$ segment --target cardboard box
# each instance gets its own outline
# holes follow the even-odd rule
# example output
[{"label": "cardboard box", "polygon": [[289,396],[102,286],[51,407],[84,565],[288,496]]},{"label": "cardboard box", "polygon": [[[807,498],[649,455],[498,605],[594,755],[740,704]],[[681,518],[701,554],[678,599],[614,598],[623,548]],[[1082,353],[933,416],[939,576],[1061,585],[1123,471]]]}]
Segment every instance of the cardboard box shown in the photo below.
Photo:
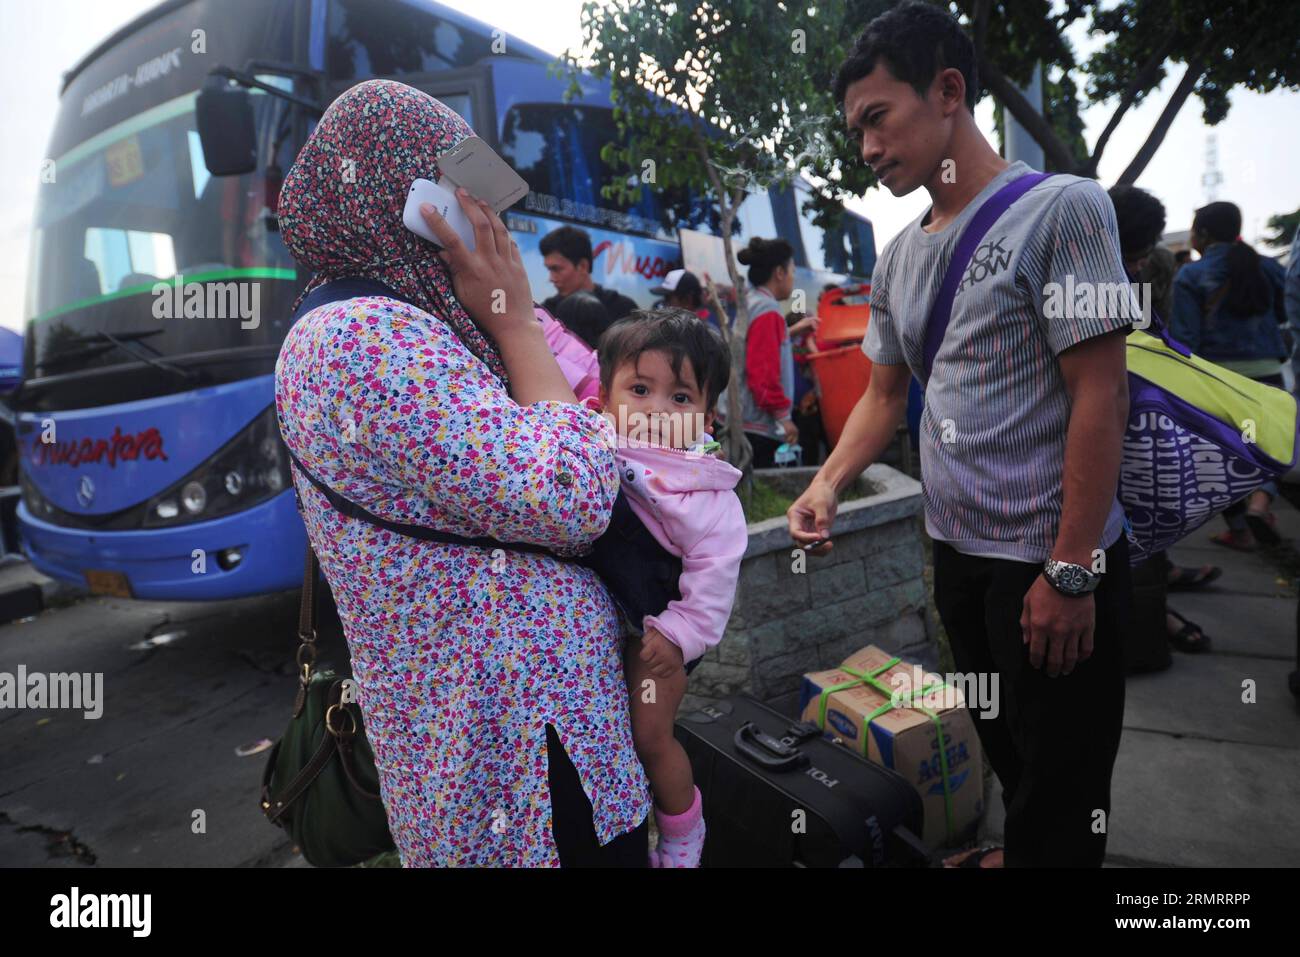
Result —
[{"label": "cardboard box", "polygon": [[[801,693],[801,718],[821,726],[826,736],[877,763],[897,771],[919,791],[925,810],[923,841],[930,847],[942,846],[979,820],[984,811],[982,752],[974,726],[959,689],[944,685],[939,675],[925,675],[917,665],[901,660],[889,668],[883,667],[896,657],[874,646],[867,646],[847,658],[841,668],[804,675]],[[943,756],[946,757],[951,819],[949,824],[945,807]],[[875,685],[863,679],[862,675],[874,675]],[[825,704],[823,716],[822,693],[830,688]],[[944,745],[942,758],[939,745],[940,728]]]}]

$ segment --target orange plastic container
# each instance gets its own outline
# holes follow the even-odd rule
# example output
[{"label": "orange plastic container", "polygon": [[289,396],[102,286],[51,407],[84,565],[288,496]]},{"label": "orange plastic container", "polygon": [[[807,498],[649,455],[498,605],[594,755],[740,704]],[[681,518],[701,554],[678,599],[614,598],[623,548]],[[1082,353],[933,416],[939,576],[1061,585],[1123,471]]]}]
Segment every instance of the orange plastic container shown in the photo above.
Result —
[{"label": "orange plastic container", "polygon": [[819,392],[820,411],[829,442],[833,446],[837,444],[851,411],[865,392],[870,379],[872,362],[863,352],[858,342],[811,354],[808,357]]},{"label": "orange plastic container", "polygon": [[816,312],[821,320],[816,336],[819,348],[826,349],[853,341],[861,341],[865,336],[870,314],[870,283],[843,287],[837,287],[827,290],[819,297]]}]

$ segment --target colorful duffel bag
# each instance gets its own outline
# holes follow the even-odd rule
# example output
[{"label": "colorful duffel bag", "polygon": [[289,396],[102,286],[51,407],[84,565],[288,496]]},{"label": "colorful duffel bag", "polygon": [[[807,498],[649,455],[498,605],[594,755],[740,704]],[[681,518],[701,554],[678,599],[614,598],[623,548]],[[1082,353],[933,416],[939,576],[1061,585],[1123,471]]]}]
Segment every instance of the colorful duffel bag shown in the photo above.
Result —
[{"label": "colorful duffel bag", "polygon": [[1148,331],[1132,331],[1127,339],[1130,409],[1119,482],[1119,497],[1127,516],[1132,561],[1138,562],[1178,541],[1261,485],[1284,475],[1295,464],[1297,444],[1297,404],[1293,395],[1228,370],[1198,356],[1172,338],[1157,319]]}]

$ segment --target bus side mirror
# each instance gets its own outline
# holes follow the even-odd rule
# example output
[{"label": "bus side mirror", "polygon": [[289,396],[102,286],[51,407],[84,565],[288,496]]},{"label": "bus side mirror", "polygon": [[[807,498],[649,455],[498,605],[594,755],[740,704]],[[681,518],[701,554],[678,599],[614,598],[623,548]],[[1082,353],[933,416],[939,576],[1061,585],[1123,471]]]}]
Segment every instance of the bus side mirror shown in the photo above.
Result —
[{"label": "bus side mirror", "polygon": [[196,98],[196,123],[206,167],[212,176],[240,175],[255,171],[257,166],[257,148],[252,107],[249,92],[245,89],[229,84],[223,77],[211,76]]}]

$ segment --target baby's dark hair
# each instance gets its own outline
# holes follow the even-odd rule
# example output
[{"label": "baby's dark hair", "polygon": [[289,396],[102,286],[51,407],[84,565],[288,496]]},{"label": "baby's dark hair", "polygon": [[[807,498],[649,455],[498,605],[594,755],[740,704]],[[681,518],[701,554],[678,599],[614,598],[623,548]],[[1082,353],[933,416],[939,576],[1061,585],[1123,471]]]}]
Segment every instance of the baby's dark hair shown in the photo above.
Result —
[{"label": "baby's dark hair", "polygon": [[718,333],[693,313],[677,307],[665,307],[651,310],[637,310],[610,326],[601,337],[599,344],[600,381],[603,388],[609,390],[616,370],[626,362],[634,362],[646,351],[660,351],[667,354],[674,374],[680,377],[682,362],[689,360],[697,383],[704,393],[708,410],[713,409],[730,376],[731,360],[729,351]]}]

